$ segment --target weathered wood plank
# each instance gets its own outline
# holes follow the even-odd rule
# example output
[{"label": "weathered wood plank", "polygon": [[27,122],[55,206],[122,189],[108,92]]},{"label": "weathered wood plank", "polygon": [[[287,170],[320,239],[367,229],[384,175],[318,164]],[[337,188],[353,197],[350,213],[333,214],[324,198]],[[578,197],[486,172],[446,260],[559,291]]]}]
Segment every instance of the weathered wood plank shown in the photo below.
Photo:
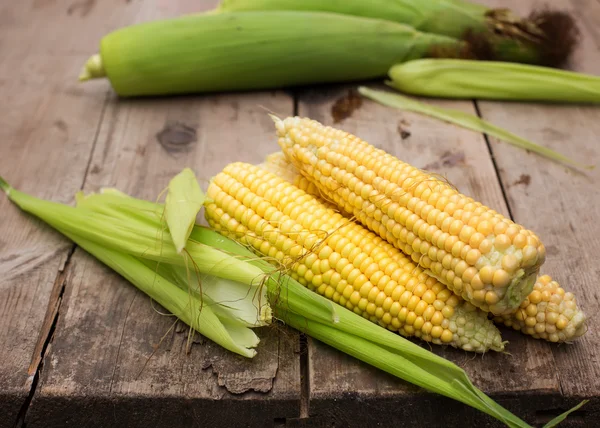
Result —
[{"label": "weathered wood plank", "polygon": [[[186,355],[187,332],[172,333],[173,318],[162,315],[163,310],[129,284],[78,250],[74,256],[66,283],[65,301],[44,372],[29,414],[28,425],[41,426],[45,423],[93,426],[105,426],[114,422],[128,426],[166,425],[171,426],[271,426],[275,422],[299,416],[300,403],[300,362],[297,333],[277,325],[260,330],[261,344],[254,360],[244,359],[200,338]],[[86,191],[93,191],[103,186],[114,186],[135,196],[154,199],[165,189],[170,178],[186,166],[193,168],[203,185],[229,162],[237,160],[259,163],[265,155],[277,149],[273,124],[266,111],[287,115],[293,113],[293,99],[282,92],[272,92],[118,101],[111,97],[100,132],[86,184]]]},{"label": "weathered wood plank", "polygon": [[[492,147],[502,181],[515,219],[533,229],[539,234],[547,249],[547,261],[541,270],[552,276],[567,289],[575,293],[579,304],[589,316],[589,330],[583,338],[570,345],[551,346],[561,390],[565,397],[592,397],[593,401],[582,409],[589,420],[600,415],[600,333],[594,327],[600,307],[600,296],[597,290],[597,279],[600,272],[595,255],[600,249],[600,226],[597,221],[600,214],[600,194],[598,190],[600,157],[598,142],[600,127],[598,120],[600,109],[590,106],[570,106],[489,102],[478,102],[484,118],[553,149],[562,152],[583,163],[597,165],[595,170],[581,174],[533,154],[524,155],[521,151],[500,142],[493,142]],[[600,5],[597,1],[553,1],[553,6],[568,10],[577,18],[582,34],[580,46],[573,58],[570,68],[600,76],[600,34],[596,25],[600,20]],[[495,3],[523,10],[524,6],[517,1]]]},{"label": "weathered wood plank", "polygon": [[[109,2],[103,2],[103,6],[88,11],[85,22],[67,14],[66,5],[39,1],[3,2],[0,8],[0,41],[2,52],[0,64],[0,91],[3,95],[0,123],[0,170],[2,175],[16,187],[39,196],[62,202],[70,202],[74,193],[81,188],[105,102],[104,90],[98,91],[91,87],[79,87],[76,77],[86,57],[81,48],[108,26],[116,25],[118,16],[112,16]],[[14,426],[20,409],[26,400],[39,364],[42,351],[59,306],[63,278],[61,273],[72,244],[41,224],[20,213],[2,196],[0,206],[0,316],[0,426]]]},{"label": "weathered wood plank", "polygon": [[[193,346],[190,356],[185,354],[186,333],[167,333],[173,320],[160,314],[141,293],[78,249],[64,274],[58,274],[71,245],[46,228],[37,227],[2,200],[0,230],[0,273],[11,270],[0,284],[0,390],[4,389],[2,373],[13,375],[29,363],[39,326],[50,317],[31,309],[57,301],[65,283],[65,303],[46,363],[39,394],[30,412],[29,427],[57,424],[87,425],[234,426],[240,420],[257,427],[285,422],[284,418],[296,416],[300,394],[297,334],[286,329],[262,331],[261,360],[241,361],[208,342]],[[63,83],[76,77],[80,64],[103,34],[118,25],[197,10],[204,6],[188,1],[154,3],[74,1],[70,4],[36,0],[0,7],[0,42],[7,59],[0,63],[0,86],[8,89],[8,104],[15,107],[1,119],[0,141],[15,141],[12,145],[0,144],[0,170],[17,186],[55,200],[69,202],[81,183],[108,84],[96,81],[83,87]],[[110,184],[142,197],[155,198],[173,175],[184,166],[192,166],[205,181],[230,160],[258,161],[275,148],[271,126],[259,104],[284,115],[291,113],[291,100],[280,93],[135,101],[109,100],[86,186],[87,191]],[[440,425],[467,425],[489,421],[456,403],[424,393],[316,342],[310,341],[311,420],[317,425],[388,425],[391,419]],[[511,355],[477,357],[435,347],[436,351],[464,366],[476,384],[529,421],[542,420],[575,398],[597,393],[597,335],[590,331],[582,345],[554,347],[507,331]],[[599,204],[591,200],[595,173],[584,180],[560,169],[548,168],[549,162],[532,160],[516,149],[491,142],[513,213],[519,222],[539,221],[540,210],[528,210],[533,192],[538,206],[558,193],[575,193],[558,198],[563,207],[545,214],[550,245],[578,256],[567,262],[573,285],[588,313],[595,313],[599,301],[591,286],[594,269],[588,248],[598,249],[597,231],[592,222]],[[481,137],[422,117],[366,104],[340,126],[390,150],[410,162],[447,175],[463,191],[506,213],[498,182]],[[592,108],[573,108],[578,114],[565,115],[566,108],[532,110],[530,105],[495,110],[496,103],[481,103],[484,116],[501,125],[519,123],[524,134],[560,149],[566,133],[555,125],[566,123],[582,160],[599,157],[590,140],[597,131]],[[300,113],[331,123],[328,107],[344,90],[319,88],[320,96],[312,92],[301,96]],[[588,61],[598,61],[597,16],[581,10],[597,10],[598,2],[582,0],[573,3],[587,27],[583,46],[596,46],[596,51],[584,50],[587,71],[599,72]],[[27,387],[0,399],[0,412],[11,427]],[[40,140],[55,150],[28,163]],[[553,275],[562,275],[556,251],[546,264]],[[273,381],[271,392],[234,395],[225,390],[267,389]],[[519,170],[530,175],[529,191],[514,183],[520,180]],[[472,112],[470,103],[442,103]],[[23,282],[34,284],[39,288],[24,296]],[[564,219],[574,223],[577,232],[565,233]],[[413,135],[403,141],[397,128],[408,128]],[[533,123],[549,123],[545,132],[530,128]],[[26,365],[3,365],[15,355]],[[32,247],[28,242],[45,242],[44,248]],[[586,406],[586,421],[596,406]],[[579,208],[578,212],[565,209],[568,204]],[[24,380],[22,369],[15,385]],[[88,144],[86,153],[77,147]],[[567,399],[558,396],[562,387]]]},{"label": "weathered wood plank", "polygon": [[[445,176],[463,192],[507,215],[507,210],[488,149],[482,136],[420,115],[390,109],[367,100],[349,119],[334,125],[351,132],[413,164]],[[384,375],[314,341],[309,341],[310,377],[310,417],[324,418],[328,421],[338,418],[352,426],[358,426],[362,423],[386,423],[390,415],[398,414],[425,423],[435,422],[444,423],[441,418],[451,413],[453,418],[444,422],[458,424],[468,418],[473,424],[487,422],[489,418],[443,398],[427,394],[405,383]],[[463,367],[477,386],[506,404],[511,410],[530,420],[535,419],[535,406],[553,407],[550,397],[544,403],[519,402],[510,399],[519,394],[534,394],[551,396],[559,391],[553,359],[545,343],[525,338],[510,331],[502,334],[510,343],[508,349],[511,355],[491,353],[481,357],[452,349],[433,346],[433,350]],[[320,89],[301,94],[299,101],[299,114],[332,124],[331,107],[335,100],[345,93],[345,89]],[[431,101],[438,105],[475,113],[472,104],[467,102]],[[439,406],[448,407],[452,412],[435,412]],[[362,409],[366,402],[369,407],[369,412]],[[361,403],[360,409],[354,404],[358,399]],[[407,139],[406,130],[411,134]],[[400,398],[403,404],[398,406]]]}]

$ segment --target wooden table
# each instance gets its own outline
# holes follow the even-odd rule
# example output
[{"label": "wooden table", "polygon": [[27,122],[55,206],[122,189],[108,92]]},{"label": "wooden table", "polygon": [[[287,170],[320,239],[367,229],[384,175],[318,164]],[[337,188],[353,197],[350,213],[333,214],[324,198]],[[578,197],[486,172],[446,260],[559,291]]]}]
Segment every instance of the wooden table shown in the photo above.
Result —
[{"label": "wooden table", "polygon": [[[257,357],[251,361],[232,354],[199,337],[186,353],[187,335],[146,296],[57,233],[13,207],[4,196],[0,199],[0,427],[89,427],[384,426],[497,426],[491,419],[463,405],[426,392],[369,367],[281,325],[259,331],[262,340]],[[211,8],[215,1],[28,0],[0,5],[0,92],[3,98],[0,119],[0,173],[18,189],[68,204],[78,190],[92,191],[111,185],[136,196],[153,199],[164,189],[169,179],[187,165],[193,168],[204,184],[230,161],[260,162],[265,155],[277,149],[273,125],[265,111],[306,116],[331,124],[331,105],[353,86],[325,86],[303,89],[137,100],[119,100],[104,81],[79,84],[76,79],[81,65],[106,32],[128,24]],[[600,169],[584,175],[501,142],[429,118],[394,110],[367,101],[349,118],[335,124],[416,165],[445,175],[461,190],[539,233],[549,255],[543,270],[574,292],[590,320],[587,336],[570,345],[552,345],[503,329],[510,354],[473,355],[440,347],[432,349],[465,368],[477,386],[529,422],[540,424],[584,398],[593,400],[569,419],[565,426],[599,426],[600,408],[600,337],[598,328],[600,255]],[[512,103],[427,101],[475,114],[588,164],[600,161],[600,109],[588,106],[558,106]],[[583,38],[571,68],[600,75],[600,2],[596,0],[553,1],[572,12],[580,22]],[[532,2],[513,0],[495,2],[527,13]]]}]

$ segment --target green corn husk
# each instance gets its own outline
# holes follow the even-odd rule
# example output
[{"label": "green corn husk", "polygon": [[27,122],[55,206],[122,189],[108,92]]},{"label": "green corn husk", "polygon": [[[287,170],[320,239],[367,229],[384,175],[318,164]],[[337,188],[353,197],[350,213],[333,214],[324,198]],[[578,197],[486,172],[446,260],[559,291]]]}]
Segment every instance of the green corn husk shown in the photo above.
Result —
[{"label": "green corn husk", "polygon": [[426,115],[473,131],[482,133],[499,139],[514,146],[536,153],[549,159],[569,165],[576,168],[589,169],[594,169],[595,165],[587,165],[577,162],[570,158],[549,148],[539,145],[513,133],[484,120],[477,116],[457,110],[443,108],[430,105],[398,94],[370,89],[366,87],[359,87],[358,92],[362,95],[374,101],[390,107],[414,112]]},{"label": "green corn husk", "polygon": [[198,182],[195,175],[191,169],[186,168],[173,178],[169,183],[165,204],[165,219],[172,237],[178,253],[182,252],[188,239],[198,214],[204,203],[205,195],[200,189]]},{"label": "green corn husk", "polygon": [[134,96],[275,88],[316,83],[350,81],[382,77],[393,64],[426,56],[432,49],[441,48],[456,51],[462,49],[463,43],[449,37],[418,32],[411,27],[394,22],[336,14],[312,12],[267,11],[193,15],[130,26],[113,32],[103,38],[100,45],[100,54],[90,58],[83,69],[80,80],[107,77],[115,91],[122,96]]},{"label": "green corn husk", "polygon": [[390,69],[388,74],[391,79],[390,86],[403,92],[416,95],[441,98],[476,99],[522,101],[535,101],[573,103],[600,103],[600,77],[586,74],[530,65],[488,61],[474,61],[447,59],[418,59],[395,65]]},{"label": "green corn husk", "polygon": [[330,0],[326,1],[320,0],[223,0],[218,7],[218,11],[223,12],[271,10],[320,11],[381,19],[404,23],[424,32],[440,34],[455,38],[462,38],[465,28],[481,29],[485,28],[484,17],[488,8],[482,5],[454,0],[421,0],[417,2],[413,0]]},{"label": "green corn husk", "polygon": [[213,302],[206,302],[207,298],[191,298],[186,290],[179,287],[157,272],[159,265],[155,262],[151,264],[127,254],[108,249],[102,246],[74,235],[70,235],[67,230],[58,230],[82,248],[125,278],[183,322],[216,343],[231,351],[248,358],[254,357],[260,340],[250,327],[264,326],[271,322],[258,321],[254,316],[254,324],[248,320],[251,316],[253,312],[247,312],[250,316],[233,318],[230,308]]},{"label": "green corn husk", "polygon": [[578,31],[573,19],[565,13],[545,10],[525,18],[520,17],[508,9],[493,9],[484,5],[462,0],[326,0],[223,0],[217,10],[221,12],[249,11],[254,10],[271,10],[322,11],[389,20],[409,25],[420,31],[444,35],[455,38],[464,39],[471,42],[472,54],[480,58],[559,66],[568,59],[576,43]]},{"label": "green corn husk", "polygon": [[[221,278],[211,275],[218,272],[214,265],[197,263],[203,271],[212,273],[203,276],[203,284],[210,288],[221,286],[220,290],[204,290],[200,293],[174,282],[174,276],[168,272],[180,268],[143,258],[138,246],[134,244],[128,253],[116,250],[117,246],[105,246],[97,236],[110,234],[110,228],[105,228],[106,224],[96,222],[92,211],[72,207],[38,199],[13,189],[0,177],[0,189],[4,190],[12,201],[22,209],[35,215],[43,220],[125,278],[187,325],[230,351],[248,358],[255,357],[259,338],[250,328],[270,325],[272,318],[272,309],[264,301],[260,305],[260,298],[267,295],[254,282],[256,276],[263,274],[259,269],[245,269],[237,275],[224,275],[238,278],[241,282]],[[218,263],[222,263],[224,272],[249,267],[243,262],[223,253]],[[139,223],[138,218],[133,217],[117,219],[119,224]],[[242,300],[241,295],[250,288],[253,294]],[[216,248],[211,248],[202,255],[219,252]],[[121,239],[121,245],[128,248],[128,239]],[[118,232],[113,238],[113,242],[119,242]]]},{"label": "green corn husk", "polygon": [[[243,325],[226,318],[220,319],[198,297],[197,293],[187,294],[172,282],[181,280],[177,273],[179,258],[175,255],[158,264],[143,253],[134,258],[130,253],[138,253],[137,246],[130,247],[119,231],[112,228],[106,229],[99,219],[104,218],[122,225],[122,229],[143,230],[153,227],[160,231],[165,226],[161,221],[164,206],[135,199],[111,190],[99,195],[79,196],[77,208],[38,199],[16,190],[0,177],[0,187],[15,204],[45,221],[148,294],[192,327],[231,351],[250,357],[254,357],[258,339],[254,333]],[[278,274],[267,281],[271,300],[276,316],[291,326],[344,352],[400,378],[431,391],[464,403],[493,417],[510,427],[531,427],[528,424],[498,404],[473,385],[463,369],[444,359],[338,305],[335,310],[326,298],[310,291],[286,275]],[[190,234],[190,242],[184,247],[189,248],[192,259],[199,265],[204,253],[197,253],[198,247],[231,254],[230,266],[216,271],[241,269],[244,264],[250,265],[244,271],[257,266],[265,273],[273,273],[273,267],[233,241],[203,227],[194,226]],[[584,400],[578,405],[549,422],[544,428],[553,427],[588,401]],[[100,243],[102,233],[117,233],[112,242],[120,244],[107,247]],[[156,244],[170,242],[159,239]]]}]

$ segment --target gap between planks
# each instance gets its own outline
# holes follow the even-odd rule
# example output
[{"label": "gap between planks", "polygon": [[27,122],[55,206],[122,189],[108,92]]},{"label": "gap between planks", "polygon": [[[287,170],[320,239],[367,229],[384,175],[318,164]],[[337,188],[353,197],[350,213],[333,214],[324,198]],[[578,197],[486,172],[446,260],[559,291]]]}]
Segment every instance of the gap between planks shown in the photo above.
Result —
[{"label": "gap between planks", "polygon": [[[59,268],[54,283],[50,300],[46,309],[46,312],[40,333],[31,359],[31,363],[28,369],[28,380],[32,380],[29,392],[18,414],[15,423],[15,428],[25,428],[27,412],[35,394],[43,367],[44,359],[51,344],[60,315],[60,311],[66,286],[66,279],[71,266],[71,261],[77,247],[77,245],[73,243],[63,263]],[[82,181],[79,190],[83,190],[89,173],[99,134],[109,100],[109,91],[105,95],[101,112],[94,135],[91,148]]]},{"label": "gap between planks", "polygon": [[[505,203],[508,214],[511,220],[514,221],[514,218],[508,196],[506,190],[505,186],[501,178],[500,172],[494,154],[490,141],[489,137],[485,132],[482,135],[485,141],[488,151],[493,167],[496,177],[498,183]],[[473,99],[473,104],[476,114],[479,118],[484,119],[481,112],[477,101]]]},{"label": "gap between planks", "polygon": [[16,428],[22,428],[26,426],[25,422],[27,411],[33,399],[39,380],[43,361],[57,325],[60,306],[64,295],[67,272],[71,263],[71,258],[77,246],[73,244],[70,249],[64,262],[60,268],[54,282],[51,296],[49,301],[41,330],[39,334],[37,343],[34,349],[31,363],[28,369],[28,380],[32,380],[29,392],[19,411],[15,425]]}]

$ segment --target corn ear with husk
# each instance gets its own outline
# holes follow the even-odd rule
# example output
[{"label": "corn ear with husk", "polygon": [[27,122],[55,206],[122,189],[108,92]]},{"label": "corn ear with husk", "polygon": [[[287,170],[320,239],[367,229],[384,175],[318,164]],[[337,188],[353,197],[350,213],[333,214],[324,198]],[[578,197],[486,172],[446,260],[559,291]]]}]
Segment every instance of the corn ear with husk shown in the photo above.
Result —
[{"label": "corn ear with husk", "polygon": [[572,103],[600,103],[600,77],[592,75],[540,66],[490,61],[473,61],[449,59],[419,59],[393,65],[389,70],[390,86],[405,93],[438,98],[500,100],[515,101],[534,101]]},{"label": "corn ear with husk", "polygon": [[108,78],[114,90],[121,96],[134,96],[275,88],[307,84],[360,80],[385,76],[392,64],[426,56],[433,50],[442,49],[454,52],[461,50],[464,43],[445,36],[418,32],[411,27],[394,22],[353,16],[316,12],[265,11],[261,12],[241,12],[222,14],[199,14],[129,26],[110,33],[101,40],[99,53],[91,57],[83,67],[80,79]]},{"label": "corn ear with husk", "polygon": [[322,11],[389,20],[409,25],[420,31],[464,39],[470,42],[470,52],[464,52],[482,59],[491,59],[558,66],[563,64],[569,57],[577,42],[578,30],[571,16],[563,12],[547,10],[532,13],[529,17],[522,17],[507,8],[490,8],[482,4],[461,0],[374,0],[370,1],[358,0],[332,1],[314,0],[223,0],[217,11],[226,12],[260,10],[269,10]]}]

